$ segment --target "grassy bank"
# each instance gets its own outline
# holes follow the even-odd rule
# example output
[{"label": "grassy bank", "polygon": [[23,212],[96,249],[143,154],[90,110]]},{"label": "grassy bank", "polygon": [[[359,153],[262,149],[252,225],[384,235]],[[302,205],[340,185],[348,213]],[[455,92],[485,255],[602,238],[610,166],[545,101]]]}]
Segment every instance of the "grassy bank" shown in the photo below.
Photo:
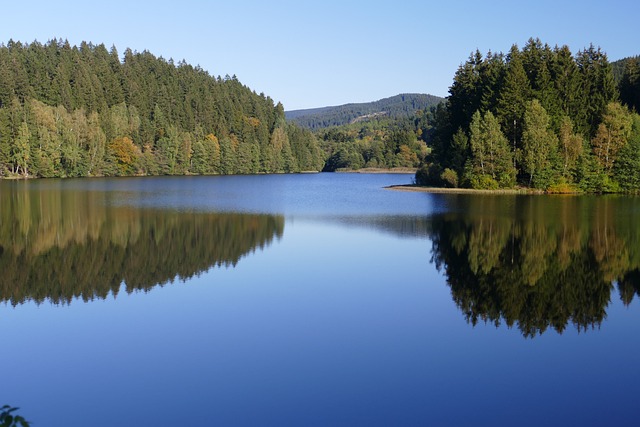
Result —
[{"label": "grassy bank", "polygon": [[395,190],[420,192],[437,193],[464,194],[544,194],[544,192],[540,190],[536,190],[524,188],[489,190],[485,190],[462,188],[453,188],[431,187],[421,186],[411,184],[407,185],[393,185],[384,188]]},{"label": "grassy bank", "polygon": [[382,173],[389,174],[387,173],[408,174],[415,174],[417,169],[415,168],[398,167],[396,168],[372,168],[350,169],[336,169],[335,173],[336,172],[345,173]]}]

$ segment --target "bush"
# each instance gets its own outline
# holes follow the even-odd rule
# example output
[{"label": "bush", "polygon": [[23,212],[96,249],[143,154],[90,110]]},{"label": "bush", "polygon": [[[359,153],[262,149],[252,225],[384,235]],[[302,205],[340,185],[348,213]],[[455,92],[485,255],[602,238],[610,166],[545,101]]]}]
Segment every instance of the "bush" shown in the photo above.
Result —
[{"label": "bush", "polygon": [[457,174],[454,170],[447,168],[441,173],[440,178],[441,182],[444,187],[455,188],[459,187],[458,186],[458,176]]},{"label": "bush", "polygon": [[560,183],[549,186],[546,192],[550,194],[573,194],[582,192],[580,188],[574,184],[563,182],[565,183]]},{"label": "bush", "polygon": [[516,178],[515,169],[511,169],[511,170],[501,173],[499,179],[499,187],[502,188],[511,188],[515,187],[516,183]]},{"label": "bush", "polygon": [[613,179],[607,176],[605,176],[603,181],[602,192],[605,193],[620,193],[622,189],[619,183]]},{"label": "bush", "polygon": [[489,175],[485,174],[483,175],[479,175],[471,177],[470,182],[472,189],[496,190],[500,187],[497,181]]}]

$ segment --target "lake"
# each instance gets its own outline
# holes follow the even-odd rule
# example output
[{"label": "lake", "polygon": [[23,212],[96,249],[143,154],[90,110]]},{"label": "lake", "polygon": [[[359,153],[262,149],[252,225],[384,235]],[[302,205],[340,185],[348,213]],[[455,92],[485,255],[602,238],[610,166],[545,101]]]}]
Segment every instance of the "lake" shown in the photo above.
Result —
[{"label": "lake", "polygon": [[292,426],[628,425],[637,423],[637,397],[640,390],[640,198],[617,196],[554,196],[434,194],[388,190],[384,186],[411,183],[412,175],[322,174],[289,175],[0,181],[0,333],[2,338],[0,403],[21,407],[18,413],[39,426],[181,425]]}]

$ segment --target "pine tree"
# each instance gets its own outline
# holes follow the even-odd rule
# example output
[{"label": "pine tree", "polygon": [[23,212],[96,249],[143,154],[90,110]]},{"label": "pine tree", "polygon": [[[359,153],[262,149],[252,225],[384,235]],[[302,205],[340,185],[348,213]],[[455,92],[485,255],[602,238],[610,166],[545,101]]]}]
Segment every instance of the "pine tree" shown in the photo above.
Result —
[{"label": "pine tree", "polygon": [[633,123],[632,128],[628,142],[618,153],[618,157],[613,167],[614,178],[624,190],[637,192],[640,191],[640,115],[633,113]]},{"label": "pine tree", "polygon": [[482,63],[482,57],[481,52],[477,51],[470,55],[468,60],[458,68],[451,86],[449,90],[448,104],[449,118],[453,129],[457,129],[461,127],[467,129],[474,113],[479,110],[482,98],[480,87],[480,79],[478,69]]},{"label": "pine tree", "polygon": [[551,77],[554,83],[561,114],[568,117],[575,117],[579,106],[579,82],[578,67],[569,48],[565,45],[560,48],[554,48],[554,59],[551,65]]},{"label": "pine tree", "polygon": [[590,47],[578,53],[576,57],[576,61],[579,72],[579,98],[580,102],[575,119],[576,125],[581,133],[590,136],[594,136],[608,103],[614,101],[618,96],[617,90],[613,76],[611,65],[608,61],[606,54],[602,52],[600,48],[596,49],[592,44]]},{"label": "pine tree", "polygon": [[529,99],[531,91],[529,81],[522,62],[521,55],[516,45],[513,45],[507,58],[507,69],[504,81],[496,109],[496,114],[505,133],[509,136],[509,140],[513,140],[513,152],[518,147],[521,140],[522,130],[522,125],[526,103]]},{"label": "pine tree", "polygon": [[628,58],[625,62],[624,70],[620,85],[620,99],[622,103],[631,109],[640,112],[640,58]]}]

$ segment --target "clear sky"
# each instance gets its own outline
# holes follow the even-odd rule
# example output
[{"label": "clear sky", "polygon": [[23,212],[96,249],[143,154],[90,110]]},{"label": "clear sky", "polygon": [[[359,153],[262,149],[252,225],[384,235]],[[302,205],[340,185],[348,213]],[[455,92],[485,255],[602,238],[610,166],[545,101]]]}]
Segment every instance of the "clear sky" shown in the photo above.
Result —
[{"label": "clear sky", "polygon": [[135,51],[147,50],[156,55],[200,66],[214,76],[236,75],[242,83],[283,103],[287,110],[372,101],[401,93],[412,92],[446,96],[456,69],[475,49],[507,52],[513,43],[523,46],[530,37],[537,37],[552,46],[567,44],[574,53],[592,43],[605,51],[611,61],[640,54],[640,4],[637,0],[579,1],[548,0],[526,1],[469,1],[335,0],[313,1],[249,0],[207,1],[188,0],[164,1],[109,0],[105,2],[30,0],[6,2],[1,9],[0,41],[45,42],[55,37],[77,44],[84,41],[116,47],[121,54],[128,47]]}]

